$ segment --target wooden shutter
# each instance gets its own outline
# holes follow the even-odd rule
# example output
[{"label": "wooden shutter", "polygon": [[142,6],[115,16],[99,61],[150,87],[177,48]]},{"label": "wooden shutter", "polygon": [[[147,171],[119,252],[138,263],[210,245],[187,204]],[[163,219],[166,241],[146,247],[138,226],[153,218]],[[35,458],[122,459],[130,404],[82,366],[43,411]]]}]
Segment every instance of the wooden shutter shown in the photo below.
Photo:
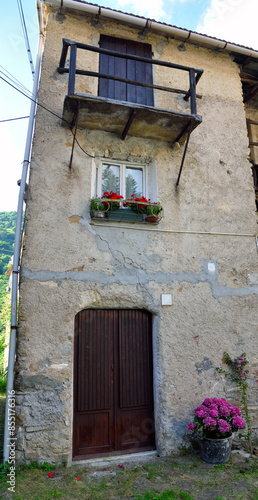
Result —
[{"label": "wooden shutter", "polygon": [[[116,57],[104,54],[100,54],[99,65],[99,72],[107,75],[119,77],[143,83],[153,83],[152,72],[152,65],[144,62]],[[150,106],[154,106],[153,89],[143,87],[110,80],[109,79],[99,78],[99,96],[122,101],[126,101]],[[152,49],[150,44],[116,38],[105,35],[100,35],[100,47],[120,52],[139,56],[152,59]]]}]

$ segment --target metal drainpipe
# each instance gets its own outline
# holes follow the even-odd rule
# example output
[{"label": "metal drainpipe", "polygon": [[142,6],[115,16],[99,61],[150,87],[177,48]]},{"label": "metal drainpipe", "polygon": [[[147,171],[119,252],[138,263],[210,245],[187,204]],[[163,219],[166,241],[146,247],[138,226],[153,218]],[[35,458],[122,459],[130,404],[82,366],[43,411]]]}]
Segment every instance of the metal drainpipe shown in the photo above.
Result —
[{"label": "metal drainpipe", "polygon": [[14,373],[16,346],[17,314],[18,281],[19,269],[21,232],[23,211],[24,195],[26,187],[26,181],[31,155],[31,149],[34,130],[34,126],[36,107],[37,96],[41,65],[41,59],[44,40],[41,6],[39,0],[37,0],[37,7],[39,22],[39,36],[37,56],[32,94],[34,101],[31,101],[31,104],[27,135],[22,172],[18,202],[16,225],[14,248],[12,284],[11,311],[11,326],[9,350],[8,369],[6,397],[5,419],[4,432],[4,444],[3,453],[4,463],[8,462],[10,453],[10,443],[15,441],[13,437],[13,433],[8,424],[8,395],[11,395],[14,387]]}]

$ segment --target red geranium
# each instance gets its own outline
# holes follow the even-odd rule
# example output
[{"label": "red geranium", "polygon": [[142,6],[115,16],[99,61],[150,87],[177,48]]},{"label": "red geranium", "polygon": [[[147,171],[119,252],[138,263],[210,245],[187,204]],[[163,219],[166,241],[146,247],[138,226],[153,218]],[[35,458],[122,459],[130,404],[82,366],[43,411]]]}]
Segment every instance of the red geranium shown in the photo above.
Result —
[{"label": "red geranium", "polygon": [[107,199],[112,200],[110,204],[110,202],[107,201],[104,201],[103,203],[106,209],[111,208],[111,210],[113,209],[117,209],[120,207],[120,203],[117,203],[113,201],[114,200],[118,200],[123,199],[123,196],[117,194],[112,191],[108,192],[107,191],[103,193],[102,199]]},{"label": "red geranium", "polygon": [[135,194],[133,194],[130,199],[126,200],[125,204],[123,205],[129,207],[133,210],[138,212],[139,213],[143,213],[147,214],[148,212],[148,206],[149,200],[147,200],[143,195],[141,198],[137,197],[135,197]]}]

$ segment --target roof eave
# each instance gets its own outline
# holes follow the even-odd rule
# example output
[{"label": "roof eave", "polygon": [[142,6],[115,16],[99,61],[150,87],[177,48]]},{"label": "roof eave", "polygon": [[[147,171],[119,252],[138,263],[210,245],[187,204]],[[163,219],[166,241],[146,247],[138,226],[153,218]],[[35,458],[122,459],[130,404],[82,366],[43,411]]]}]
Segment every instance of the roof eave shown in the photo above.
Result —
[{"label": "roof eave", "polygon": [[174,26],[133,14],[130,14],[86,2],[83,0],[41,0],[42,3],[54,8],[65,8],[72,9],[94,15],[102,16],[111,19],[151,30],[157,31],[168,36],[179,39],[183,41],[189,41],[193,43],[197,43],[213,49],[220,49],[239,54],[249,57],[258,58],[258,51],[247,47],[213,37],[193,31]]}]

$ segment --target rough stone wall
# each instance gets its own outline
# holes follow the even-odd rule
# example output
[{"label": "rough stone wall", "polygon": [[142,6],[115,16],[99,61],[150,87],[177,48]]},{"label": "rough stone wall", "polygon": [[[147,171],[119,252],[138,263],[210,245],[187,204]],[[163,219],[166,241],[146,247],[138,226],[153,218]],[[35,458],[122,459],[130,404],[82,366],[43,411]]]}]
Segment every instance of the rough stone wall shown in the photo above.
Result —
[{"label": "rough stone wall", "polygon": [[[249,152],[241,85],[237,68],[229,55],[185,43],[183,52],[181,42],[149,32],[144,35],[130,27],[108,21],[87,18],[83,15],[60,15],[49,11],[40,88],[39,101],[61,117],[68,77],[57,73],[62,37],[97,45],[101,33],[152,43],[154,57],[205,69],[197,91],[204,96],[198,102],[198,111],[204,122],[193,132],[178,191],[175,186],[183,151],[179,146],[173,148],[168,143],[127,136],[124,142],[111,133],[83,130],[77,130],[77,140],[87,153],[98,158],[148,162],[155,160],[157,167],[158,198],[164,209],[164,217],[157,227],[128,224],[111,228],[106,224],[92,225],[89,212],[93,159],[76,146],[71,171],[68,167],[73,136],[59,119],[42,108],[38,108],[31,166],[21,273],[16,387],[17,397],[18,457],[59,462],[72,459],[73,365],[74,316],[83,308],[145,308],[153,313],[155,419],[157,448],[160,454],[168,454],[183,442],[187,433],[187,423],[193,414],[193,408],[207,397],[229,397],[236,403],[235,394],[215,368],[220,365],[224,350],[234,357],[245,351],[251,367],[250,398],[254,430],[258,430],[257,415],[257,324],[256,317],[258,286],[257,250],[255,243],[256,222],[252,178],[247,157]],[[80,91],[96,94],[96,87],[88,80],[79,79]],[[160,296],[164,292],[172,295],[172,306],[161,306]],[[180,97],[175,102],[178,110],[185,110],[187,105]],[[96,56],[92,56],[89,66],[97,69]],[[160,70],[156,70],[155,80],[165,77]],[[158,96],[161,107],[166,106],[164,98]]]}]

